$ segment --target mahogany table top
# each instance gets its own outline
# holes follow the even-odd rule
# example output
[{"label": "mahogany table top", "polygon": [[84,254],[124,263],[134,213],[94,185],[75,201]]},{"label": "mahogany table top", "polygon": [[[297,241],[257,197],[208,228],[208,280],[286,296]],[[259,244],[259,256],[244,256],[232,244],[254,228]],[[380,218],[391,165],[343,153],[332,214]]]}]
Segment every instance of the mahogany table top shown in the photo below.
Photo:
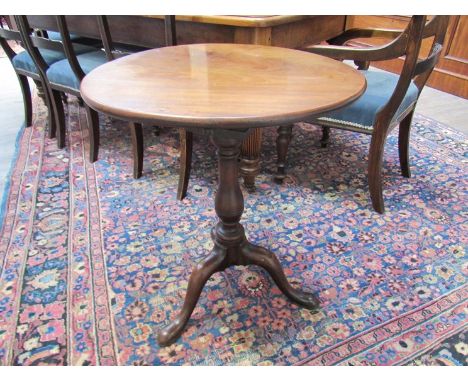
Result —
[{"label": "mahogany table top", "polygon": [[86,76],[81,85],[81,94],[87,104],[98,111],[126,120],[159,123],[165,126],[184,127],[240,128],[272,126],[304,120],[316,114],[339,107],[360,96],[365,89],[366,83],[364,76],[350,66],[328,58],[296,50],[269,46],[234,44],[195,44],[168,47],[150,50],[124,57],[100,66]]}]

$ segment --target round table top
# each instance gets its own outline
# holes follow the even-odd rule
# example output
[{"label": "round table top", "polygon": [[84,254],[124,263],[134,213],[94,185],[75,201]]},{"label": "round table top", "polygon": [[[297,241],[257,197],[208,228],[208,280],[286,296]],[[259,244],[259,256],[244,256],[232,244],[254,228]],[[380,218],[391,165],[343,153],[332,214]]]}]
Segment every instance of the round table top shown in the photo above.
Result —
[{"label": "round table top", "polygon": [[305,120],[319,113],[343,106],[361,95],[365,89],[366,83],[364,76],[348,65],[322,56],[296,50],[269,46],[234,44],[195,44],[159,48],[130,55],[99,66],[88,74],[81,83],[81,96],[91,108],[121,119],[140,122],[160,123],[165,126],[182,127],[239,128],[272,126]]}]

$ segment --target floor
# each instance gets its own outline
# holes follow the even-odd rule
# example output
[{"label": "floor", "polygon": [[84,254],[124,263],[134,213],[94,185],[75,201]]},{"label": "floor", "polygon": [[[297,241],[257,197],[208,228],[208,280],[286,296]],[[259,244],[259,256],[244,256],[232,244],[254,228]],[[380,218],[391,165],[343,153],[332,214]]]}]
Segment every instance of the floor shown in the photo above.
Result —
[{"label": "floor", "polygon": [[430,117],[464,133],[468,136],[468,100],[448,94],[432,88],[426,87],[423,90],[420,96],[416,110],[420,114]]},{"label": "floor", "polygon": [[[2,200],[6,179],[15,150],[15,143],[17,135],[22,125],[24,120],[22,96],[18,82],[8,58],[2,57],[0,61],[1,84],[0,89],[0,115],[2,119],[2,128],[0,132],[0,201]],[[458,130],[464,132],[468,137],[468,100],[458,97],[427,87],[421,93],[416,112],[437,120]]]},{"label": "floor", "polygon": [[0,59],[0,76],[1,80],[0,93],[0,114],[2,122],[2,127],[0,131],[0,201],[2,200],[5,182],[15,150],[15,142],[19,131],[24,121],[23,102],[20,88],[15,74],[7,57]]}]

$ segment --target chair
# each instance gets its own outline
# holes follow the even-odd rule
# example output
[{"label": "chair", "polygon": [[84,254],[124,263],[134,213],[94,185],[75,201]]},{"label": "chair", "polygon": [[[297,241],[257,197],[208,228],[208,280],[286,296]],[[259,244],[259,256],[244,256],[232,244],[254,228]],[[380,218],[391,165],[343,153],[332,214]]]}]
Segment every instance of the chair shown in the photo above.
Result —
[{"label": "chair", "polygon": [[[193,133],[183,128],[179,128],[180,156],[180,161],[179,180],[177,194],[177,199],[182,200],[185,198],[187,191],[190,175],[192,155],[193,141]],[[175,18],[175,16],[165,16],[165,29],[166,45],[169,46],[177,45]]]},{"label": "chair", "polygon": [[[39,68],[39,72],[46,91],[49,95],[53,109],[57,128],[57,142],[59,148],[63,148],[65,144],[65,118],[60,92],[80,97],[80,84],[86,73],[107,61],[105,52],[88,45],[72,44],[65,16],[56,16],[57,25],[61,35],[61,40],[52,40],[32,35],[27,16],[17,16],[17,21],[26,47],[35,64]],[[99,144],[99,117],[95,111],[85,105],[89,130],[90,151],[89,158],[92,163],[97,160]],[[40,48],[43,47],[65,54],[64,59],[49,64]]]},{"label": "chair", "polygon": [[[70,33],[70,39],[72,43],[87,45],[99,49],[103,46],[101,40],[81,36],[76,34]],[[43,37],[50,40],[55,40],[62,41],[61,33],[56,31],[44,30],[36,30],[36,36]],[[41,83],[35,83],[38,91],[38,95],[43,99],[43,91]],[[66,93],[61,93],[62,100],[66,105],[68,102],[68,98]],[[83,106],[81,99],[79,99],[80,106]]]},{"label": "chair", "polygon": [[[107,16],[101,15],[103,16],[97,16],[97,21],[99,30],[107,59],[109,61],[140,51],[147,49],[147,48],[118,44],[114,43],[110,30]],[[131,121],[130,126],[133,150],[133,159],[134,163],[133,170],[133,177],[136,179],[142,177],[143,163],[143,137],[142,124]]]},{"label": "chair", "polygon": [[[177,199],[182,200],[186,195],[188,184],[191,164],[192,146],[193,139],[192,134],[184,129],[179,129],[181,157],[180,158],[180,164],[179,182],[177,194]],[[107,16],[97,16],[98,25],[105,52],[108,60],[110,61],[123,56],[143,50],[148,48],[116,43],[113,41]],[[130,126],[132,139],[134,164],[133,173],[134,178],[141,178],[143,167],[143,149],[144,151],[142,124],[131,121]],[[172,46],[177,44],[175,20],[175,16],[165,16],[165,38],[166,46]]]},{"label": "chair", "polygon": [[[32,107],[31,92],[28,80],[28,77],[32,78],[35,82],[44,85],[39,70],[30,54],[26,51],[17,53],[9,46],[8,41],[16,41],[24,45],[21,33],[18,31],[6,29],[1,24],[0,29],[0,44],[10,61],[16,73],[22,92],[24,106],[25,120],[26,127],[30,126],[32,122]],[[48,66],[66,58],[64,53],[44,46],[38,49],[44,61]],[[49,94],[45,94],[44,100],[48,110],[49,137],[54,138],[56,134],[56,127],[53,109]],[[79,45],[74,45],[76,50],[82,52],[89,50],[90,48]]]},{"label": "chair", "polygon": [[[339,60],[353,60],[365,76],[367,81],[367,88],[362,96],[348,105],[320,116],[309,122],[321,125],[323,130],[322,147],[326,147],[329,137],[329,128],[338,128],[371,135],[368,168],[368,181],[373,208],[380,213],[384,213],[384,203],[382,191],[382,160],[386,137],[399,124],[399,153],[401,170],[404,177],[410,177],[410,170],[408,156],[409,139],[411,123],[418,98],[428,78],[439,59],[448,23],[448,16],[435,16],[426,24],[426,16],[413,16],[405,31],[377,29],[351,29],[329,41],[332,45],[321,45],[306,47],[302,49],[308,52],[321,54]],[[292,126],[281,126],[278,130],[277,146],[278,156],[278,172],[276,177],[279,181],[284,178],[287,150],[291,137]],[[381,71],[368,71],[370,61],[389,60],[405,56],[400,75]],[[393,38],[391,42],[378,47],[355,48],[341,45],[352,39],[370,37]],[[422,39],[434,38],[428,57],[418,60]]]},{"label": "chair", "polygon": [[[2,22],[0,26],[0,45],[9,59],[16,74],[22,92],[24,108],[25,122],[25,126],[28,127],[32,124],[32,107],[31,92],[28,80],[28,77],[40,80],[39,75],[36,70],[31,71],[22,69],[15,64],[17,56],[28,54],[25,51],[18,54],[10,47],[8,41],[15,41],[21,43],[22,40],[19,32],[13,30],[5,29]],[[50,108],[50,103],[46,103],[49,110]]]}]

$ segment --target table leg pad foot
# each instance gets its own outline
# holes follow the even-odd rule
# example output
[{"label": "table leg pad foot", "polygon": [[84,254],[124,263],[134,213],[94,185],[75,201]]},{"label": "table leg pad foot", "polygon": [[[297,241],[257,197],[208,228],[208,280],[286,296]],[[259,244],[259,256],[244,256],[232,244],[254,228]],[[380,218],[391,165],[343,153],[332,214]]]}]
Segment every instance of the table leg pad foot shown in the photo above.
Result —
[{"label": "table leg pad foot", "polygon": [[214,249],[208,257],[195,266],[189,279],[187,290],[183,306],[177,317],[167,326],[160,331],[157,336],[157,341],[160,346],[167,346],[175,342],[181,335],[197,303],[203,288],[208,279],[216,272],[224,270],[227,265],[227,251],[224,249],[215,245]]}]

